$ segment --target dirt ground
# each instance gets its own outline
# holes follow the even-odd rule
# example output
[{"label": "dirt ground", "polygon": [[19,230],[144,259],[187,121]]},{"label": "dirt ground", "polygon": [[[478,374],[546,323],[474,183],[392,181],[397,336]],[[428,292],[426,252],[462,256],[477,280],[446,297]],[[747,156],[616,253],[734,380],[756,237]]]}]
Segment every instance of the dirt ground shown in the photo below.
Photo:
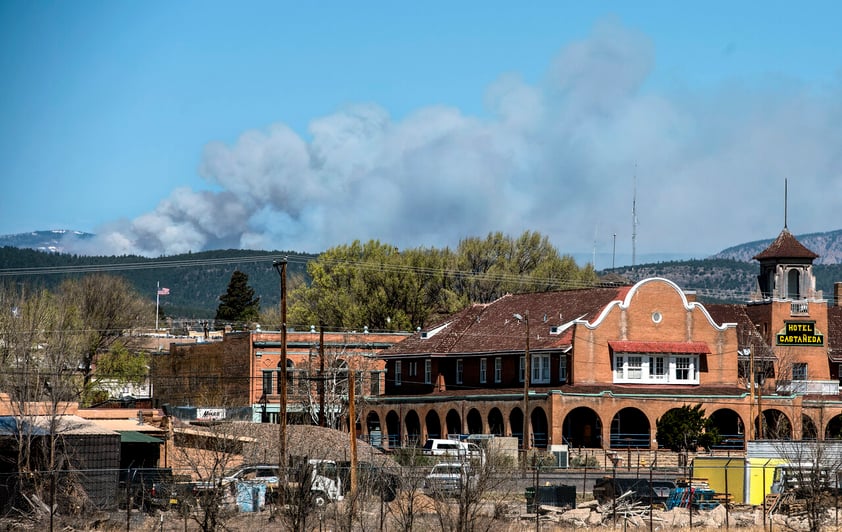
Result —
[{"label": "dirt ground", "polygon": [[[308,518],[306,530],[313,531],[387,532],[408,530],[407,509],[412,508],[412,531],[451,530],[450,526],[440,518],[448,511],[455,515],[456,503],[437,501],[418,491],[412,499],[403,491],[396,500],[384,504],[377,500],[359,501],[361,509],[351,524],[347,522],[348,500],[327,506],[320,514],[314,510]],[[0,531],[25,531],[60,530],[64,532],[87,531],[188,532],[201,531],[201,527],[195,518],[175,511],[159,512],[153,515],[133,512],[128,519],[125,511],[102,513],[90,518],[56,516],[51,528],[48,519],[0,519]],[[650,530],[650,523],[647,517],[636,522],[619,519],[614,524],[609,518],[600,526],[562,526],[554,519],[552,511],[540,517],[536,526],[535,515],[524,514],[526,502],[522,499],[512,499],[494,507],[489,505],[479,510],[480,517],[475,529],[490,532],[552,532],[592,530]],[[253,532],[268,530],[289,530],[288,523],[268,509],[255,513],[230,513],[221,518],[219,530]],[[741,532],[759,532],[787,530],[794,532],[805,529],[788,527],[782,522],[767,522],[765,526],[746,526],[745,514],[740,519],[737,512],[732,512],[728,529]],[[656,511],[653,515],[652,530],[676,532],[718,532],[727,527],[674,527],[666,525],[663,513]],[[821,532],[842,532],[842,527],[832,523]]]}]

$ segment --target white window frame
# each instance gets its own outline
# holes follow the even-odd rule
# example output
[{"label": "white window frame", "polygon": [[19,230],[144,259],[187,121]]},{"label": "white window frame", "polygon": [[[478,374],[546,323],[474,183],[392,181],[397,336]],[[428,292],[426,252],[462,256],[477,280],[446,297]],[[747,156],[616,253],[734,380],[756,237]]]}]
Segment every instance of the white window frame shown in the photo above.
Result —
[{"label": "white window frame", "polygon": [[518,381],[522,383],[523,381],[524,383],[525,369],[525,356],[520,356],[519,359],[519,377]]},{"label": "white window frame", "polygon": [[456,364],[456,384],[463,384],[463,376],[464,370],[463,359],[457,359]]},{"label": "white window frame", "polygon": [[502,382],[502,357],[495,357],[494,362],[494,383],[498,383]]},{"label": "white window frame", "polygon": [[426,358],[425,363],[425,373],[424,380],[425,384],[431,384],[431,360]]},{"label": "white window frame", "polygon": [[395,374],[394,378],[395,386],[401,386],[402,382],[402,361],[398,360],[395,363]]},{"label": "white window frame", "polygon": [[409,367],[408,376],[413,377],[417,376],[417,362],[415,361],[410,361],[409,363]]},{"label": "white window frame", "polygon": [[541,354],[539,355],[531,355],[531,382],[537,384],[549,384],[551,372],[550,369],[550,354]]},{"label": "white window frame", "polygon": [[700,354],[663,354],[619,353],[614,355],[614,363],[613,382],[618,383],[692,385],[699,384]]},{"label": "white window frame", "polygon": [[479,377],[479,382],[483,384],[487,382],[487,358],[480,358]]},{"label": "white window frame", "polygon": [[808,367],[807,363],[792,363],[792,381],[806,381],[808,374]]},{"label": "white window frame", "polygon": [[[672,377],[676,383],[690,383],[697,379],[695,371],[695,367],[699,364],[695,364],[691,357],[686,355],[674,357],[674,370]],[[686,372],[686,378],[682,376]]]},{"label": "white window frame", "polygon": [[668,361],[668,357],[661,355],[654,355],[649,357],[649,380],[664,381],[668,380],[668,373],[669,366]]}]

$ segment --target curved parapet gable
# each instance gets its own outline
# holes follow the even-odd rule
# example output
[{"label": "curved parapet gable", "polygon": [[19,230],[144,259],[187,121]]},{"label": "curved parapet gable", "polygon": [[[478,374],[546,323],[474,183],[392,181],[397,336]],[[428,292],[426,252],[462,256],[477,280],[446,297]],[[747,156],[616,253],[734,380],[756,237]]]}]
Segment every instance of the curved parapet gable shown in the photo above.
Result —
[{"label": "curved parapet gable", "polygon": [[729,323],[717,324],[702,303],[688,301],[685,294],[678,285],[668,279],[659,277],[652,277],[641,280],[631,287],[626,294],[623,300],[617,300],[613,301],[606,306],[592,322],[585,320],[576,320],[576,323],[584,326],[590,329],[594,329],[598,328],[603,320],[611,313],[614,308],[625,310],[629,309],[632,301],[637,292],[646,285],[652,283],[662,283],[667,285],[673,289],[680,297],[684,307],[687,310],[693,310],[697,309],[701,311],[712,327],[720,331],[724,331],[729,328],[735,328],[737,323]]}]

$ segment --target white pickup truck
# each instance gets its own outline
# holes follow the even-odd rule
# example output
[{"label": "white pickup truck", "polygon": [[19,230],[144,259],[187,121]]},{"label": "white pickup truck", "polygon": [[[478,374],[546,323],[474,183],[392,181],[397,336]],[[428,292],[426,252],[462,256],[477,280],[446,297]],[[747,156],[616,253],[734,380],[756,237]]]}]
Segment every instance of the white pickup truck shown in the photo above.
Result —
[{"label": "white pickup truck", "polygon": [[421,449],[422,455],[443,457],[464,461],[474,461],[482,465],[485,458],[483,450],[476,444],[458,440],[428,438]]}]

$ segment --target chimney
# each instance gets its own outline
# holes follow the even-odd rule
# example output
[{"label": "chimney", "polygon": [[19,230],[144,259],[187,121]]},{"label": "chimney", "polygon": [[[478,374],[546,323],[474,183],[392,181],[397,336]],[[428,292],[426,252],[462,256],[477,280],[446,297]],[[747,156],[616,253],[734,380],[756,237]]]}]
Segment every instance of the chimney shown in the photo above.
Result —
[{"label": "chimney", "polygon": [[835,282],[834,285],[834,302],[835,306],[842,306],[842,282]]}]

